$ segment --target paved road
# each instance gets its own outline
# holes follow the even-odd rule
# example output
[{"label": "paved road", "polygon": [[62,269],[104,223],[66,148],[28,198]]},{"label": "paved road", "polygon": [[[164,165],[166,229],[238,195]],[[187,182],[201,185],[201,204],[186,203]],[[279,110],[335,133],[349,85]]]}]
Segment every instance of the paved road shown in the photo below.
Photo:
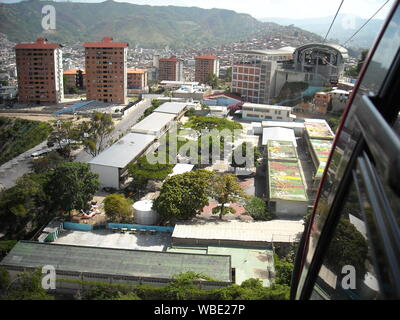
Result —
[{"label": "paved road", "polygon": [[[47,140],[27,151],[6,163],[0,166],[0,188],[2,187],[9,188],[15,185],[16,180],[24,174],[31,172],[30,168],[31,160],[31,154],[42,149],[47,148]],[[112,141],[119,138],[121,133],[126,134],[144,112],[151,104],[152,99],[156,98],[160,95],[145,95],[143,101],[139,105],[134,107],[135,108],[115,125],[115,129],[107,141]],[[82,162],[86,162],[91,160],[93,156],[82,150],[78,152],[75,161]]]},{"label": "paved road", "polygon": [[21,154],[4,164],[0,166],[0,187],[2,186],[6,188],[9,188],[15,185],[16,180],[24,174],[30,172],[31,154],[42,149],[47,148],[47,140],[46,140],[27,151]]}]

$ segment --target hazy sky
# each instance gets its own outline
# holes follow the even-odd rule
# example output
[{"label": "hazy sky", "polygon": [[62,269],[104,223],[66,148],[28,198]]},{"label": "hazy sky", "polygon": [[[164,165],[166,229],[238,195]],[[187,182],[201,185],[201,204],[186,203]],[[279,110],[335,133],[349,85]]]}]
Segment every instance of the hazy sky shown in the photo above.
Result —
[{"label": "hazy sky", "polygon": [[[321,17],[334,15],[342,0],[114,0],[121,2],[129,2],[138,4],[161,5],[194,6],[204,8],[219,8],[230,9],[238,12],[251,14],[255,18],[275,17],[296,18]],[[368,18],[387,0],[345,0],[341,10],[342,13],[349,13],[357,15],[364,18]],[[385,18],[392,5],[395,0],[390,0],[386,6],[377,16],[377,18]],[[102,2],[102,0],[71,0],[77,2]],[[0,2],[15,2],[18,0],[0,0]]]}]

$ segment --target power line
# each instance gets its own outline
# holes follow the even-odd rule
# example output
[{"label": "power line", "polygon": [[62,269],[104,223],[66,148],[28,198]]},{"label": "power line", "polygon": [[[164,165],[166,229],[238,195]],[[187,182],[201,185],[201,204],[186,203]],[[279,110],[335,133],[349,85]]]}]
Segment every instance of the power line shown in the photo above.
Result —
[{"label": "power line", "polygon": [[334,16],[333,20],[325,37],[323,42],[324,44],[329,34],[334,23],[341,8],[344,2],[344,0],[342,0],[340,5],[337,11],[335,16]]},{"label": "power line", "polygon": [[343,45],[344,46],[354,38],[369,22],[383,9],[390,0],[387,0],[370,18],[350,37]]}]

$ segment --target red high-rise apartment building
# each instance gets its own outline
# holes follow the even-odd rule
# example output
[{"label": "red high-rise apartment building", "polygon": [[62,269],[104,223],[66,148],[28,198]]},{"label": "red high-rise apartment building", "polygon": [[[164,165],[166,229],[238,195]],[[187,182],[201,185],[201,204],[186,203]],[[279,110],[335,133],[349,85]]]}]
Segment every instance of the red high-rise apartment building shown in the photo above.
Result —
[{"label": "red high-rise apartment building", "polygon": [[201,83],[205,83],[207,78],[210,74],[213,74],[219,77],[219,62],[218,58],[210,54],[208,55],[199,56],[195,57],[195,81]]},{"label": "red high-rise apartment building", "polygon": [[127,53],[128,43],[124,42],[113,42],[113,39],[105,36],[101,42],[87,42],[84,44],[85,52],[86,76],[86,84],[87,100],[96,100],[109,103],[122,104],[127,104]]},{"label": "red high-rise apartment building", "polygon": [[170,57],[172,58],[163,58],[159,59],[159,80],[162,81],[164,80],[169,81],[184,81],[183,68],[183,61],[175,57]]},{"label": "red high-rise apartment building", "polygon": [[59,44],[48,43],[46,38],[38,38],[35,43],[29,43],[19,44],[15,46],[16,56],[17,73],[18,83],[18,98],[20,103],[49,104],[53,104],[60,103],[63,98],[63,82],[62,59],[62,50]]}]

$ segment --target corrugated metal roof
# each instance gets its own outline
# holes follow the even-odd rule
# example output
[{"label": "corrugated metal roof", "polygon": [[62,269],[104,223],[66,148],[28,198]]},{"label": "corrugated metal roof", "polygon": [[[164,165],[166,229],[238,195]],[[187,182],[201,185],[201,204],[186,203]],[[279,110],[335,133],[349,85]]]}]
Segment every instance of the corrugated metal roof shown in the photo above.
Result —
[{"label": "corrugated metal roof", "polygon": [[167,113],[153,112],[148,116],[144,119],[132,127],[131,131],[134,132],[147,132],[156,134],[157,133],[165,126],[169,124],[172,120],[173,121],[176,116],[175,114]]},{"label": "corrugated metal roof", "polygon": [[295,135],[293,129],[284,128],[280,127],[270,127],[266,128],[263,128],[262,145],[267,145],[268,141],[272,140],[283,141],[291,141],[296,148],[297,145]]},{"label": "corrugated metal roof", "polygon": [[165,279],[170,279],[176,274],[188,271],[193,271],[199,273],[203,273],[212,278],[218,281],[230,282],[231,276],[231,260],[230,256],[218,255],[209,255],[182,253],[162,252],[132,250],[66,245],[44,243],[25,241],[19,241],[6,257],[1,261],[0,265],[5,266],[14,266],[36,268],[40,268],[46,265],[52,265],[59,271],[89,272],[88,273],[122,276],[151,277]]},{"label": "corrugated metal roof", "polygon": [[197,223],[176,223],[172,236],[173,238],[194,239],[225,240],[272,242],[291,242],[298,241],[301,234],[304,230],[303,221],[298,221],[272,220],[274,221],[260,222],[221,221],[206,222],[201,224]]},{"label": "corrugated metal roof", "polygon": [[90,161],[89,164],[93,164],[114,167],[120,168],[124,168],[147,148],[156,138],[154,135],[137,133],[129,133],[117,142]]},{"label": "corrugated metal roof", "polygon": [[154,110],[154,112],[165,113],[173,114],[177,115],[181,113],[189,104],[188,103],[172,102],[167,102],[165,103],[164,103]]}]

